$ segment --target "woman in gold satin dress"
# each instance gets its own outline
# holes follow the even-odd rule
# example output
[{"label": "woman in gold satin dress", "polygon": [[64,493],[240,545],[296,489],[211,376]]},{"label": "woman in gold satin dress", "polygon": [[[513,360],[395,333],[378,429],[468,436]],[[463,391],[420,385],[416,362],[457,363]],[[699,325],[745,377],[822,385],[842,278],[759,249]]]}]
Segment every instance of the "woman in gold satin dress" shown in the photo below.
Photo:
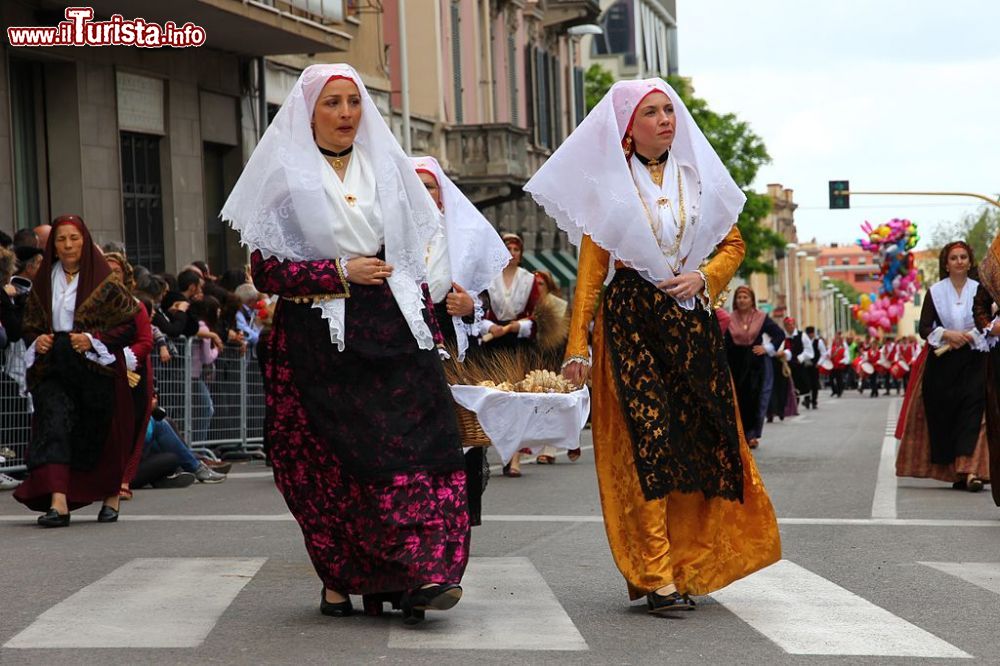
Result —
[{"label": "woman in gold satin dress", "polygon": [[[746,200],[676,94],[662,79],[618,82],[525,187],[579,247],[579,268],[564,374],[580,384],[592,372],[592,414],[594,449],[605,525],[613,556],[626,581],[631,600],[645,596],[650,613],[660,615],[695,609],[690,595],[705,595],[780,559],[780,539],[774,512],[742,432],[721,332],[711,308],[742,262],[745,247],[735,222]],[[587,329],[593,319],[592,359],[588,352]]]}]

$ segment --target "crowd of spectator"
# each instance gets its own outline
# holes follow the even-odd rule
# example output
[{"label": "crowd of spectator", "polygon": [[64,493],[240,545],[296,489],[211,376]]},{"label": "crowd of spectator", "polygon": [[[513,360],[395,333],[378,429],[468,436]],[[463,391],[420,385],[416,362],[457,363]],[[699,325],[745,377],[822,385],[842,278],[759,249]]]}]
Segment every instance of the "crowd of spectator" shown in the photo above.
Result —
[{"label": "crowd of spectator", "polygon": [[[213,456],[211,441],[217,402],[225,396],[212,394],[214,364],[221,354],[241,358],[254,354],[267,316],[267,303],[251,284],[246,267],[228,269],[216,277],[205,261],[196,261],[175,273],[154,273],[142,266],[130,266],[123,243],[111,242],[101,248],[111,267],[147,311],[153,329],[154,391],[152,415],[147,424],[142,456],[130,484],[123,483],[121,496],[130,500],[133,488],[154,487],[184,487],[196,482],[217,483],[224,481],[232,465]],[[26,346],[20,341],[18,320],[41,262],[50,227],[45,225],[32,229],[20,229],[13,238],[0,231],[0,349],[5,351],[0,377],[0,466],[16,457],[14,446],[26,443],[31,434],[22,414],[31,412],[31,395],[27,392],[23,362]],[[183,430],[158,403],[155,375],[169,367],[190,362],[192,404],[191,442],[184,442]],[[0,474],[0,490],[14,489],[19,483],[18,474]],[[190,358],[184,358],[185,338],[193,338]]]}]

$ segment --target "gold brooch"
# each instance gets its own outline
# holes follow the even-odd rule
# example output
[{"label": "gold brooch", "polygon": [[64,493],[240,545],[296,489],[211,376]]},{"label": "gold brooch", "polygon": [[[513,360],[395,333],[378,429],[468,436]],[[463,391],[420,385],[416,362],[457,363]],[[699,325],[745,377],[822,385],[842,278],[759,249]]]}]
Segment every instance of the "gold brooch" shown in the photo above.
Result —
[{"label": "gold brooch", "polygon": [[661,207],[666,206],[669,202],[668,198],[666,197],[660,197],[656,202],[659,207]]},{"label": "gold brooch", "polygon": [[354,195],[350,194],[346,195],[345,194],[345,199],[348,204],[353,207],[356,203],[357,199]]}]

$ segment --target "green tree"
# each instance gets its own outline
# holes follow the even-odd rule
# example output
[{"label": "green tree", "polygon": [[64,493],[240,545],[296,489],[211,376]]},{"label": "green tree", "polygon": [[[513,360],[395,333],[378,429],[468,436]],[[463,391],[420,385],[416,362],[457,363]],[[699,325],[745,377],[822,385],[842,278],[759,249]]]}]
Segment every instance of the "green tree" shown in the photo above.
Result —
[{"label": "green tree", "polygon": [[588,113],[597,105],[615,82],[613,75],[610,71],[595,62],[584,72],[584,89],[586,109]]},{"label": "green tree", "polygon": [[748,198],[737,224],[746,245],[746,254],[739,271],[740,276],[746,279],[753,273],[775,274],[774,263],[765,259],[767,252],[783,248],[786,242],[785,238],[761,223],[771,210],[770,197],[754,192],[750,186],[761,166],[772,161],[763,141],[752,129],[747,122],[739,120],[735,114],[727,113],[721,114],[710,109],[706,101],[695,96],[693,87],[689,79],[671,76],[667,80],[680,96],[700,128],[738,185]]},{"label": "green tree", "polygon": [[1000,231],[1000,209],[993,206],[986,205],[974,212],[965,214],[958,220],[939,223],[931,235],[931,248],[939,249],[948,243],[957,240],[964,240],[971,246],[977,262],[981,261],[985,256],[993,240]]}]

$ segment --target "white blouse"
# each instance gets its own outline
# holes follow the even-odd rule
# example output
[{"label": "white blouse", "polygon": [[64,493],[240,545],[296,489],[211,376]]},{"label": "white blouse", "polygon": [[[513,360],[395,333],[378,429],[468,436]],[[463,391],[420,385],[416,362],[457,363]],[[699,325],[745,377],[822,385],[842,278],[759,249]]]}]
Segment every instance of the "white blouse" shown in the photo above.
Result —
[{"label": "white blouse", "polygon": [[989,351],[989,346],[984,334],[976,329],[973,316],[973,300],[980,284],[975,280],[968,278],[960,294],[955,289],[949,277],[931,285],[930,293],[937,315],[937,325],[927,338],[932,347],[937,348],[943,346],[943,335],[946,330],[951,330],[971,333],[975,339],[969,346],[978,351]]},{"label": "white blouse", "polygon": [[[78,279],[69,280],[62,268],[61,263],[57,261],[53,266],[51,275],[52,295],[52,306],[51,316],[53,332],[71,332],[73,328],[78,284]],[[93,349],[84,353],[87,359],[105,366],[111,365],[115,360],[114,355],[110,353],[105,345],[90,334],[86,333],[91,342]],[[32,367],[36,357],[37,338],[26,351],[24,358],[25,368]]]}]

